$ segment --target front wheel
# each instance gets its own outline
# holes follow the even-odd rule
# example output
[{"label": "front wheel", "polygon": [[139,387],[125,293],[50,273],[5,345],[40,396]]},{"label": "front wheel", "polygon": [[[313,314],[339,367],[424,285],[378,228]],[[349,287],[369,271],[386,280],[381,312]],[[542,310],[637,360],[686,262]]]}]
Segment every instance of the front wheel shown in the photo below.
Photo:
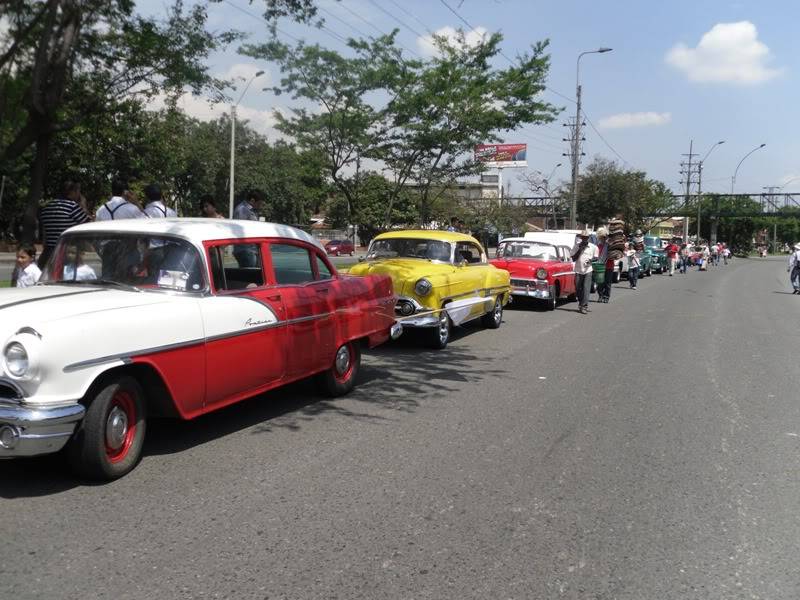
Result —
[{"label": "front wheel", "polygon": [[493,305],[493,309],[482,317],[482,324],[487,328],[492,329],[496,329],[500,327],[502,320],[503,311],[502,296],[497,296]]},{"label": "front wheel", "polygon": [[120,376],[111,380],[89,399],[86,414],[67,447],[70,466],[80,474],[93,479],[112,480],[123,476],[132,470],[140,459],[146,428],[144,394],[138,381],[130,376]]},{"label": "front wheel", "polygon": [[361,354],[357,342],[351,341],[338,348],[332,365],[329,369],[318,376],[318,383],[322,392],[331,397],[337,397],[349,393],[354,387],[356,378],[360,369]]},{"label": "front wheel", "polygon": [[451,331],[451,323],[447,311],[443,308],[439,314],[438,324],[428,332],[429,335],[428,346],[434,349],[440,350],[445,348],[449,342]]}]

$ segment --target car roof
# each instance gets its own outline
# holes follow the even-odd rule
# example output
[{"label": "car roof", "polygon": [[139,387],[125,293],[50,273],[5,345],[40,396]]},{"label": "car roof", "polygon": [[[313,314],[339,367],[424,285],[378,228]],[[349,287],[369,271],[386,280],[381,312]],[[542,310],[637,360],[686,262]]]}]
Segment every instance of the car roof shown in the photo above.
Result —
[{"label": "car roof", "polygon": [[456,242],[467,241],[480,244],[475,238],[467,234],[456,232],[451,232],[440,230],[400,230],[396,231],[392,231],[380,234],[373,239],[390,239],[415,238],[437,240],[447,242]]},{"label": "car roof", "polygon": [[544,245],[557,245],[555,241],[549,240],[540,240],[523,237],[505,237],[498,243],[511,242],[521,242],[534,243]]},{"label": "car roof", "polygon": [[288,238],[306,242],[322,248],[320,242],[304,231],[287,225],[259,221],[207,218],[150,218],[146,219],[121,219],[88,223],[76,226],[66,230],[70,233],[98,233],[107,232],[130,233],[140,233],[144,235],[174,235],[188,239],[195,243],[220,239],[243,238]]}]

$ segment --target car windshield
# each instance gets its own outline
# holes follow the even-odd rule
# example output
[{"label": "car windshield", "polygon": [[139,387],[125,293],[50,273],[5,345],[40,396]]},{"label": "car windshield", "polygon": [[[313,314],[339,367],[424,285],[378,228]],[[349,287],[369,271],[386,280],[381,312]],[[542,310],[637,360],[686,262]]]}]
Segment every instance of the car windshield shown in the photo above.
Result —
[{"label": "car windshield", "polygon": [[396,258],[413,258],[433,260],[444,262],[451,262],[451,244],[443,241],[417,238],[390,238],[375,240],[371,243],[367,255],[367,259]]},{"label": "car windshield", "polygon": [[649,247],[657,249],[661,247],[661,244],[659,238],[645,237],[644,240],[644,244]]},{"label": "car windshield", "polygon": [[200,254],[191,244],[183,240],[168,237],[134,234],[98,233],[94,234],[75,234],[62,236],[53,254],[49,259],[42,277],[43,282],[52,284],[77,283],[100,285],[109,285],[129,288],[165,290],[187,292],[198,292],[206,287]]},{"label": "car windshield", "polygon": [[508,258],[521,258],[541,260],[557,260],[558,257],[556,247],[552,245],[535,242],[519,241],[510,241],[501,243],[498,249],[498,256]]}]

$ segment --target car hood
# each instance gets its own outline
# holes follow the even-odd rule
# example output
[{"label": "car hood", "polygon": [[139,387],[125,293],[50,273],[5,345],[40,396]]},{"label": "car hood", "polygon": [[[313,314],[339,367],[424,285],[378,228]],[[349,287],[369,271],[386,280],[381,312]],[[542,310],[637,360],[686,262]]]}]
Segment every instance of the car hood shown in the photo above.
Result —
[{"label": "car hood", "polygon": [[72,318],[89,313],[120,310],[129,308],[167,303],[173,297],[158,293],[128,291],[96,286],[68,285],[59,285],[55,284],[3,290],[0,294],[0,322],[5,330],[7,325],[12,328],[39,323],[47,323]]},{"label": "car hood", "polygon": [[561,263],[557,261],[549,261],[534,259],[496,259],[489,262],[494,266],[507,271],[513,276],[533,276],[539,268],[548,268]]},{"label": "car hood", "polygon": [[349,274],[359,276],[374,274],[388,275],[392,279],[395,292],[399,294],[410,293],[415,283],[421,278],[430,278],[439,275],[453,274],[458,271],[457,267],[448,263],[438,263],[421,259],[383,259],[361,262],[350,269]]}]

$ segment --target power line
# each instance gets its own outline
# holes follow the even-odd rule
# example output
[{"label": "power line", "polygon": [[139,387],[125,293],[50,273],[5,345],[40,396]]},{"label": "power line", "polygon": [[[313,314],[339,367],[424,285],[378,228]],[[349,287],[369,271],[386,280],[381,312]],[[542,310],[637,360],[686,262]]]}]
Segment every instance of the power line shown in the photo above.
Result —
[{"label": "power line", "polygon": [[[379,28],[370,21],[348,7],[342,2],[338,2],[336,6],[339,6],[355,17],[364,22],[383,36],[389,36],[386,32]],[[414,56],[421,58],[417,52],[398,42],[398,45]],[[383,12],[387,12],[389,14],[386,10],[379,6],[378,6]]]},{"label": "power line", "polygon": [[404,7],[394,0],[389,0],[390,2],[403,12],[419,23],[429,34],[433,35],[433,32],[429,28],[426,23],[421,20],[412,12],[408,10]]},{"label": "power line", "polygon": [[345,25],[362,37],[366,39],[371,37],[344,19],[343,19],[331,11],[321,6],[318,6],[319,10],[327,14],[331,17],[337,20]]},{"label": "power line", "polygon": [[415,30],[400,19],[392,13],[387,10],[381,6],[374,0],[368,0],[370,3],[394,20],[398,22],[402,26],[406,27],[408,29],[413,33],[419,37],[425,37]]}]

